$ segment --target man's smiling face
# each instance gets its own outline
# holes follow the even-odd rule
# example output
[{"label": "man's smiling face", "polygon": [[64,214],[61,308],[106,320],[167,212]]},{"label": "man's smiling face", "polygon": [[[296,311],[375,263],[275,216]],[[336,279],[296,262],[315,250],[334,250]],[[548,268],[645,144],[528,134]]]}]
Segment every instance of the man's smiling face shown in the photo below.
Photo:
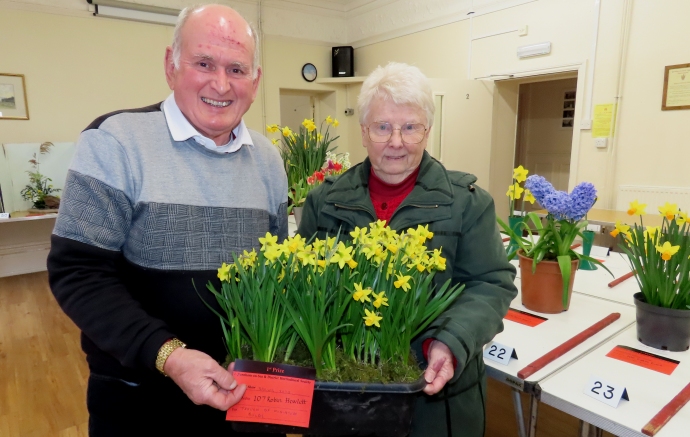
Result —
[{"label": "man's smiling face", "polygon": [[170,46],[166,52],[166,79],[174,94],[176,103],[189,122],[202,134],[214,140],[218,146],[229,142],[230,133],[239,123],[255,99],[261,74],[260,68],[255,78],[252,73],[254,49],[254,41],[251,34],[251,29],[243,18],[232,9],[216,6],[209,6],[193,13],[188,19],[181,31],[179,66],[173,65],[173,52]]}]

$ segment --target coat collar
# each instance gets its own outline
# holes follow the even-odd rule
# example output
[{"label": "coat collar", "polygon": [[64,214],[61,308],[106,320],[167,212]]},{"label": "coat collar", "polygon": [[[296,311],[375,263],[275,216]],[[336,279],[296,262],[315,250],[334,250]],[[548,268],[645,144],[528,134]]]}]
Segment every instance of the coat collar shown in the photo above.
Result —
[{"label": "coat collar", "polygon": [[[420,164],[420,171],[414,189],[403,202],[403,205],[412,204],[423,206],[440,205],[448,205],[452,203],[454,198],[453,191],[448,174],[443,166],[425,151]],[[371,163],[368,157],[364,161],[336,179],[333,183],[326,198],[326,203],[336,203],[352,207],[370,206],[371,202],[368,195],[368,185]]]}]

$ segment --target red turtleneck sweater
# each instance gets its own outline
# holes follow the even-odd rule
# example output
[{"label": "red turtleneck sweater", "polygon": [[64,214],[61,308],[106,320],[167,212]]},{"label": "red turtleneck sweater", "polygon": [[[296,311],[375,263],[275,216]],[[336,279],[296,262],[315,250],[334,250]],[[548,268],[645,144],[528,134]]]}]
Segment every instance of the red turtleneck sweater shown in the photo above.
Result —
[{"label": "red turtleneck sweater", "polygon": [[373,166],[370,171],[369,186],[370,197],[374,207],[378,220],[385,220],[388,224],[390,219],[397,208],[413,189],[415,185],[419,171],[419,166],[399,184],[390,184],[385,182],[375,175]]}]

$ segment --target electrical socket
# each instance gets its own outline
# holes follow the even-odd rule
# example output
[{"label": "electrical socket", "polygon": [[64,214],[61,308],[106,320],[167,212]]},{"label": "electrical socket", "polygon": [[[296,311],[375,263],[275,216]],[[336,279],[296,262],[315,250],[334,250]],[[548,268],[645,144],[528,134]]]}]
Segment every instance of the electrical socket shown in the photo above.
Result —
[{"label": "electrical socket", "polygon": [[607,139],[609,138],[604,137],[602,138],[595,138],[595,147],[598,148],[606,148],[607,146]]}]

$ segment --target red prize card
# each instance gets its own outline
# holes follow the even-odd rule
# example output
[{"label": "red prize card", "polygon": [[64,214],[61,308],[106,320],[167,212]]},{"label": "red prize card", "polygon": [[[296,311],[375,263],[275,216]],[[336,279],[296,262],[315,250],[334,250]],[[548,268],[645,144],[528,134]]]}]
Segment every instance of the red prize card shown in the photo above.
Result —
[{"label": "red prize card", "polygon": [[678,365],[679,361],[657,355],[626,346],[618,345],[611,350],[606,356],[662,373],[669,375],[673,372]]},{"label": "red prize card", "polygon": [[315,369],[281,364],[244,360],[236,360],[233,375],[239,384],[247,384],[247,389],[241,400],[227,411],[226,420],[231,421],[254,422],[303,427],[309,427],[311,408],[316,374]]},{"label": "red prize card", "polygon": [[510,308],[504,318],[511,321],[532,327],[536,326],[549,319],[542,317],[526,312]]}]

